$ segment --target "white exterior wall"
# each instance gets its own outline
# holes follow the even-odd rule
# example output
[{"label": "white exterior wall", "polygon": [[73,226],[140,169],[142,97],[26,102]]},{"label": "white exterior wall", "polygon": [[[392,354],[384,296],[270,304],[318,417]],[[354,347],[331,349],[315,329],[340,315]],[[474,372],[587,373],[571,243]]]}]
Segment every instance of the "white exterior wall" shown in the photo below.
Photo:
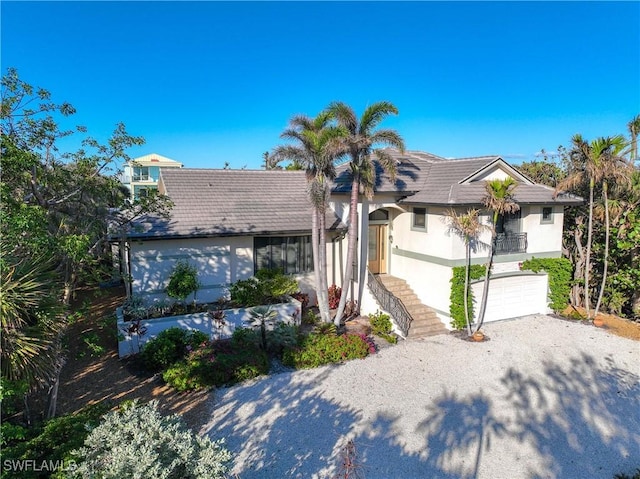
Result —
[{"label": "white exterior wall", "polygon": [[[132,294],[142,295],[149,301],[166,298],[165,290],[171,273],[177,261],[186,260],[198,268],[198,276],[202,286],[196,294],[197,302],[212,302],[228,295],[228,285],[240,279],[245,279],[253,275],[253,239],[249,237],[182,239],[148,241],[132,241],[130,247],[130,257],[132,282]],[[194,300],[191,295],[186,301]]]}]

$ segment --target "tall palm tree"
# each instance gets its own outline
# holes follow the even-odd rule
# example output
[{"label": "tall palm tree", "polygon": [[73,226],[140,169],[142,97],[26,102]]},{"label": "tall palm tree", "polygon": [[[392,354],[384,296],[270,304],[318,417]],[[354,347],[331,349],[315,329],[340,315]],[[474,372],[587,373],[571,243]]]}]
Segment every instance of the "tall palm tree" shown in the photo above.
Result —
[{"label": "tall palm tree", "polygon": [[349,166],[352,178],[350,198],[350,207],[348,233],[348,245],[342,294],[334,322],[338,325],[342,319],[353,274],[353,266],[358,234],[358,221],[357,208],[360,191],[369,199],[373,197],[376,175],[374,160],[377,160],[390,177],[395,181],[396,167],[394,159],[386,152],[376,146],[388,146],[395,147],[404,153],[404,142],[400,135],[394,130],[388,129],[377,129],[381,122],[389,115],[398,115],[398,110],[391,102],[381,101],[368,106],[359,119],[352,108],[343,102],[332,102],[327,109],[336,119],[339,125],[343,127],[348,133],[343,140],[344,146],[350,157]]},{"label": "tall palm tree", "polygon": [[328,298],[326,246],[326,213],[330,190],[330,182],[336,177],[335,162],[343,153],[343,149],[339,140],[347,134],[343,128],[331,125],[332,115],[326,111],[313,118],[302,115],[294,116],[290,121],[289,127],[281,134],[281,138],[293,141],[297,144],[278,146],[273,153],[274,158],[291,160],[295,164],[304,165],[307,176],[309,197],[313,207],[312,218],[312,244],[314,260],[314,271],[319,310],[323,321],[330,322]]},{"label": "tall palm tree", "polygon": [[596,186],[601,184],[605,210],[605,249],[603,266],[604,280],[599,292],[595,313],[599,308],[607,275],[608,259],[609,228],[608,197],[608,179],[614,179],[618,181],[628,182],[630,177],[630,166],[621,155],[625,146],[624,138],[620,135],[606,138],[598,138],[588,143],[581,135],[577,134],[572,139],[573,146],[569,154],[574,164],[574,170],[558,185],[557,190],[574,190],[587,183],[589,194],[589,206],[585,261],[584,284],[584,301],[588,320],[593,318],[591,307],[590,283],[591,269],[591,255],[593,240],[594,195]]},{"label": "tall palm tree", "polygon": [[608,269],[610,226],[608,191],[609,189],[609,180],[612,180],[619,184],[629,184],[631,180],[632,169],[625,159],[621,154],[627,145],[626,141],[622,135],[618,135],[613,137],[599,138],[592,141],[591,145],[592,161],[594,162],[593,173],[595,181],[602,183],[602,199],[604,204],[605,218],[605,244],[603,262],[603,274],[599,293],[594,312],[594,317],[597,317],[603,296],[606,282]]},{"label": "tall palm tree", "polygon": [[471,337],[471,324],[468,305],[470,264],[471,262],[471,252],[473,243],[477,243],[481,232],[487,227],[481,223],[479,216],[480,211],[477,209],[470,209],[464,214],[459,213],[454,209],[450,209],[446,214],[446,220],[449,226],[449,229],[462,238],[465,245],[465,273],[464,296],[464,301],[465,319],[468,333]]},{"label": "tall palm tree", "polygon": [[486,310],[489,289],[490,273],[492,268],[497,234],[496,226],[499,218],[504,215],[517,212],[520,208],[514,199],[513,193],[518,184],[512,177],[507,177],[503,179],[496,179],[486,182],[485,187],[486,194],[483,199],[483,203],[492,214],[490,227],[491,233],[491,241],[489,247],[489,259],[486,267],[482,298],[476,326],[476,331],[478,331],[483,323]]},{"label": "tall palm tree", "polygon": [[633,163],[638,159],[638,147],[637,143],[640,132],[640,115],[637,115],[627,124],[630,135],[630,158]]}]

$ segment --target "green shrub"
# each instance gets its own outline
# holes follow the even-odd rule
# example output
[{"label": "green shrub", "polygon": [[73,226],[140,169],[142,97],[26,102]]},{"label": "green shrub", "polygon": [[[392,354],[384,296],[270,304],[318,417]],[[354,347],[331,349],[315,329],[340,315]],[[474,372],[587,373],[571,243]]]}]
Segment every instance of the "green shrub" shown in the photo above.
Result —
[{"label": "green shrub", "polygon": [[[57,417],[46,422],[43,427],[34,431],[29,431],[31,436],[28,440],[21,442],[15,442],[11,447],[3,447],[2,454],[4,460],[34,460],[36,464],[40,464],[44,461],[63,461],[66,466],[73,458],[72,451],[82,446],[91,428],[97,426],[101,416],[109,410],[109,406],[105,403],[99,403],[85,408],[74,414]],[[23,478],[33,478],[40,477],[40,472],[32,470],[13,471],[9,474],[2,473],[2,477]]]},{"label": "green shrub", "polygon": [[185,358],[174,363],[163,372],[163,379],[171,386],[181,391],[233,384],[268,373],[269,369],[269,363],[266,353],[259,348],[248,335],[244,335],[241,341],[230,341],[226,340],[206,343],[202,344],[189,353]]},{"label": "green shrub", "polygon": [[246,280],[240,280],[232,284],[229,289],[232,302],[242,307],[252,307],[262,305],[274,304],[283,300],[285,296],[293,294],[298,291],[298,286],[296,281],[292,278],[283,274],[281,270],[263,269],[257,272],[255,276]]},{"label": "green shrub", "polygon": [[231,456],[230,452],[223,447],[223,441],[213,442],[207,438],[198,436],[186,427],[178,415],[162,416],[157,409],[157,402],[153,401],[147,405],[138,405],[135,401],[131,406],[106,414],[100,425],[93,429],[86,439],[83,447],[74,452],[81,463],[71,477],[82,478],[96,477],[96,471],[102,479],[140,478],[175,479],[216,479],[226,477]]},{"label": "green shrub", "polygon": [[568,305],[571,290],[572,272],[573,267],[571,261],[565,258],[534,258],[522,262],[521,270],[529,270],[535,272],[544,271],[548,274],[549,282],[549,305],[551,309],[557,312],[562,312]]},{"label": "green shrub", "polygon": [[194,293],[194,303],[195,301],[195,295],[200,286],[197,269],[187,261],[179,260],[175,265],[169,279],[169,283],[166,289],[167,295],[170,297],[178,300],[184,302],[191,293]]},{"label": "green shrub", "polygon": [[398,340],[397,336],[393,335],[392,332],[393,326],[389,315],[378,310],[376,313],[369,316],[369,321],[372,328],[372,333],[384,339],[388,342],[392,344],[396,344]]},{"label": "green shrub", "polygon": [[[451,324],[454,329],[458,330],[462,330],[466,328],[466,321],[464,307],[464,294],[465,274],[466,268],[463,266],[453,268],[453,275],[451,279],[450,308]],[[471,265],[469,272],[470,281],[483,278],[485,274],[486,268],[484,265]],[[470,321],[473,321],[474,314],[473,301],[473,294],[470,286],[468,294],[468,309]]]},{"label": "green shrub", "polygon": [[156,337],[147,342],[144,346],[140,356],[145,366],[152,371],[158,371],[163,370],[182,358],[187,354],[189,348],[193,349],[200,344],[207,341],[208,337],[205,333],[195,330],[188,330],[176,327],[173,327],[160,332]]},{"label": "green shrub", "polygon": [[313,368],[324,364],[337,363],[353,359],[366,357],[369,353],[369,343],[359,335],[348,334],[339,336],[328,334],[311,334],[303,339],[299,347],[286,349],[283,356],[283,362],[285,365],[299,369],[306,368]]}]

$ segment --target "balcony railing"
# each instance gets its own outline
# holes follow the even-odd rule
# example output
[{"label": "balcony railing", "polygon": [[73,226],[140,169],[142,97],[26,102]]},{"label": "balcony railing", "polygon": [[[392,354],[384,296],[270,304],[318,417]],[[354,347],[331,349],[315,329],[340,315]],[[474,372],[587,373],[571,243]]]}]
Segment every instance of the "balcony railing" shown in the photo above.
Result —
[{"label": "balcony railing", "polygon": [[496,238],[495,249],[495,255],[515,253],[525,253],[527,249],[527,233],[499,233]]},{"label": "balcony railing", "polygon": [[413,319],[402,302],[390,292],[386,288],[379,279],[368,270],[368,287],[374,297],[380,305],[382,309],[389,313],[402,333],[405,338],[408,335],[409,329]]}]

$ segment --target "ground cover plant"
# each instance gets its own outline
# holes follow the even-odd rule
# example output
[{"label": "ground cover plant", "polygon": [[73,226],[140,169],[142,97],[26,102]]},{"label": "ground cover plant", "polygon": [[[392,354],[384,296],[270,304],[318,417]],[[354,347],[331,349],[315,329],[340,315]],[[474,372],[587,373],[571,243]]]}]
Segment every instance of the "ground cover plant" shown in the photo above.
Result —
[{"label": "ground cover plant", "polygon": [[396,344],[398,340],[396,336],[392,334],[392,325],[390,315],[382,312],[378,310],[375,314],[371,314],[369,317],[369,321],[372,329],[372,333],[384,339],[392,344]]}]

